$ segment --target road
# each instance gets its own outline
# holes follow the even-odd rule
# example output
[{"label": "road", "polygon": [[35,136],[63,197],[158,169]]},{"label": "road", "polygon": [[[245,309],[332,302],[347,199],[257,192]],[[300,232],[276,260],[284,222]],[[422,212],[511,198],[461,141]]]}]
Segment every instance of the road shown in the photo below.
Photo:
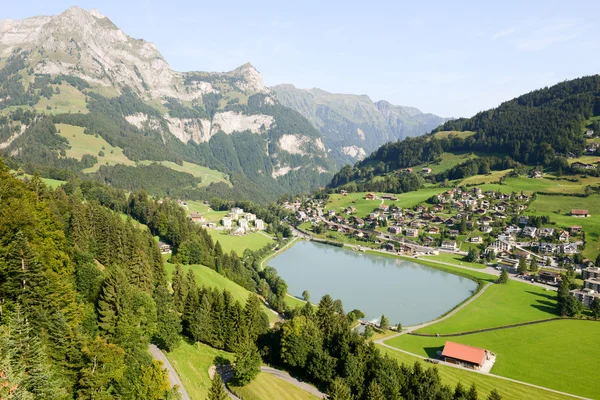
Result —
[{"label": "road", "polygon": [[153,344],[150,343],[149,350],[155,360],[162,361],[163,365],[168,371],[168,376],[172,387],[178,385],[182,400],[191,400],[175,369],[174,369],[165,355],[160,349]]}]

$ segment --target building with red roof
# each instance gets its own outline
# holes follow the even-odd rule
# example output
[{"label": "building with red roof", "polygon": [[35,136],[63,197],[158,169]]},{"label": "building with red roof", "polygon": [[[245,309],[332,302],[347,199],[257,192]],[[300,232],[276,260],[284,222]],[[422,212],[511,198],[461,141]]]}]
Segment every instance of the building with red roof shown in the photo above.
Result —
[{"label": "building with red roof", "polygon": [[447,341],[442,352],[442,356],[446,362],[474,369],[480,369],[489,356],[489,352],[487,350],[466,345],[453,342]]}]

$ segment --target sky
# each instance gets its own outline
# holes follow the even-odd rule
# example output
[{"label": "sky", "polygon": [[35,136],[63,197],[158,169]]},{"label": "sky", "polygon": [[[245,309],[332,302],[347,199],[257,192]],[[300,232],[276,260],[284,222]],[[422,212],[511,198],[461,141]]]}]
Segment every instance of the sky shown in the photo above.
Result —
[{"label": "sky", "polygon": [[[172,68],[179,71],[228,71],[249,61],[261,72],[267,86],[289,82],[300,88],[319,88],[336,93],[366,94],[375,101],[385,100],[398,105],[412,106],[445,117],[467,117],[529,91],[581,76],[600,73],[600,1],[508,0],[500,2],[474,1],[312,1],[227,1],[83,0],[76,4],[85,9],[96,8],[129,35],[155,43]],[[0,19],[20,19],[35,15],[56,15],[73,5],[72,0],[30,0],[26,2],[5,1],[0,10]]]}]

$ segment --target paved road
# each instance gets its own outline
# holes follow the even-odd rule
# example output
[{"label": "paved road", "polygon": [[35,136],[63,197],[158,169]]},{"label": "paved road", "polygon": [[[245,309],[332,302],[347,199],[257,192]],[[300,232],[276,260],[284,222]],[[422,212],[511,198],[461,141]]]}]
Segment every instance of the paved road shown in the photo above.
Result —
[{"label": "paved road", "polygon": [[182,400],[191,400],[175,369],[174,369],[165,355],[160,349],[153,344],[150,343],[149,350],[155,360],[162,361],[163,363],[163,367],[168,370],[168,376],[172,387],[178,385]]},{"label": "paved road", "polygon": [[287,372],[264,366],[261,367],[261,372],[270,374],[276,377],[292,384],[316,396],[320,399],[324,399],[328,397],[323,393],[313,386],[306,383],[300,381],[290,375]]}]

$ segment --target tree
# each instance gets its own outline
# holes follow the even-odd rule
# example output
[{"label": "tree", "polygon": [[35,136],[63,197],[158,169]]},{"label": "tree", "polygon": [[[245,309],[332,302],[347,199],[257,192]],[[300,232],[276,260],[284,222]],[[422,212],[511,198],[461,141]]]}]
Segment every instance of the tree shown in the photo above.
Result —
[{"label": "tree", "polygon": [[496,389],[493,389],[490,393],[487,398],[487,400],[502,400],[502,397]]},{"label": "tree", "polygon": [[180,318],[175,309],[170,293],[165,285],[160,285],[155,289],[154,298],[156,303],[157,317],[157,329],[154,340],[159,348],[170,351],[176,348],[179,344],[181,339],[180,334],[182,330],[181,322]]},{"label": "tree", "polygon": [[382,315],[380,321],[380,328],[385,330],[389,328],[390,324],[388,318],[384,315]]},{"label": "tree", "polygon": [[99,399],[103,400],[113,399],[115,395],[115,386],[123,377],[125,369],[124,357],[125,355],[124,350],[115,344],[109,344],[105,339],[98,337],[92,342],[85,346],[82,351],[84,356],[85,364],[80,374],[78,394],[78,399]]},{"label": "tree", "polygon": [[303,300],[307,302],[310,301],[310,294],[308,290],[304,290],[302,293],[302,296]]},{"label": "tree", "polygon": [[478,400],[478,394],[476,386],[474,382],[473,382],[467,394],[466,399],[467,400]]},{"label": "tree", "polygon": [[498,284],[505,284],[509,282],[509,275],[507,270],[506,269],[502,269],[502,271],[497,281]]},{"label": "tree", "polygon": [[361,311],[357,309],[353,309],[355,310],[350,311],[347,315],[350,322],[353,322],[357,320],[365,317],[365,314]]},{"label": "tree", "polygon": [[168,377],[167,370],[162,368],[162,361],[153,360],[151,364],[147,366],[141,366],[142,374],[140,379],[136,386],[136,395],[140,398],[151,400],[164,400],[173,399],[174,395]]},{"label": "tree", "polygon": [[464,400],[466,397],[467,393],[464,387],[460,381],[456,384],[456,386],[454,391],[453,398],[455,400]]},{"label": "tree", "polygon": [[468,262],[473,262],[477,260],[477,251],[474,249],[470,249],[465,259]]},{"label": "tree", "polygon": [[400,323],[398,323],[396,327],[396,330],[399,332],[403,331],[402,330],[402,324]]},{"label": "tree", "polygon": [[336,378],[331,384],[328,392],[330,400],[353,400],[353,397],[349,387],[346,384],[342,378]]},{"label": "tree", "polygon": [[596,319],[600,318],[600,299],[597,297],[595,297],[590,305],[590,309],[594,318],[595,319]]},{"label": "tree", "polygon": [[464,214],[461,219],[460,227],[459,230],[461,234],[465,234],[467,231],[466,217]]},{"label": "tree", "polygon": [[526,262],[525,257],[520,257],[517,269],[517,273],[520,275],[524,275],[527,271],[527,266]]},{"label": "tree", "polygon": [[367,325],[364,330],[363,332],[363,336],[366,340],[367,339],[371,338],[374,334],[374,330],[372,326],[371,325]]},{"label": "tree", "polygon": [[256,377],[260,371],[260,366],[262,361],[255,344],[253,343],[247,342],[238,347],[240,348],[236,351],[236,355],[234,371],[234,383],[239,386],[244,386],[251,382]]},{"label": "tree", "polygon": [[221,377],[219,373],[215,371],[215,375],[212,381],[211,387],[208,394],[207,400],[228,400],[229,397],[225,389],[225,387]]},{"label": "tree", "polygon": [[187,295],[187,286],[185,283],[185,275],[182,266],[179,264],[177,264],[173,273],[172,279],[173,299],[174,304],[175,308],[179,313],[183,313],[184,308]]},{"label": "tree", "polygon": [[536,257],[532,257],[531,263],[530,264],[529,271],[534,274],[538,272],[538,268],[537,261]]},{"label": "tree", "polygon": [[381,387],[377,382],[376,380],[372,380],[368,387],[367,392],[366,400],[386,400],[386,398],[383,392]]}]

